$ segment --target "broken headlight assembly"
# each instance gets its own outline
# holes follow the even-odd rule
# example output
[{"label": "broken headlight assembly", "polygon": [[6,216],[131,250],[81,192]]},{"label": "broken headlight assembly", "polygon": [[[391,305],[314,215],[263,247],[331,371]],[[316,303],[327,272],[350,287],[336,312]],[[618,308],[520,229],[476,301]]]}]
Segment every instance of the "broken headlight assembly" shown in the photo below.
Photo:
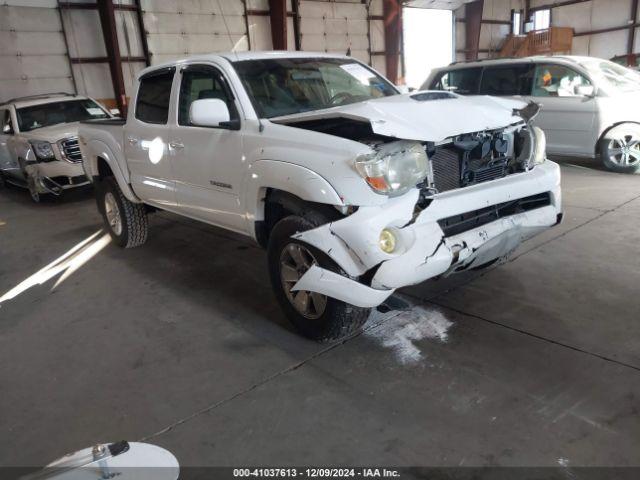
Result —
[{"label": "broken headlight assembly", "polygon": [[532,168],[536,165],[544,163],[546,159],[546,137],[544,133],[540,128],[535,126],[531,126],[530,129],[532,140],[532,150],[531,155],[529,159],[528,168]]},{"label": "broken headlight assembly", "polygon": [[536,165],[544,163],[546,159],[546,138],[544,132],[538,127],[530,125],[520,130],[516,135],[516,157],[515,159],[522,169],[527,170],[532,168]]},{"label": "broken headlight assembly", "polygon": [[373,190],[377,193],[395,196],[403,194],[424,180],[428,171],[428,158],[423,145],[418,142],[401,140],[389,143],[376,147],[374,153],[358,156],[355,162],[355,168]]},{"label": "broken headlight assembly", "polygon": [[32,141],[30,143],[32,147],[34,153],[38,161],[50,161],[55,160],[55,154],[52,147],[51,143],[43,141]]}]

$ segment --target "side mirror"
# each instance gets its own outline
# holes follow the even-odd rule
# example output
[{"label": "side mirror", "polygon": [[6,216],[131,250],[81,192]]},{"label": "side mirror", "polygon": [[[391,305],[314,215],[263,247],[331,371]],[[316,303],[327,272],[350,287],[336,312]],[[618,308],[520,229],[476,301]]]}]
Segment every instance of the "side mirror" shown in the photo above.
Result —
[{"label": "side mirror", "polygon": [[120,110],[116,108],[112,109],[109,109],[109,113],[114,116],[119,116],[120,114]]},{"label": "side mirror", "polygon": [[588,97],[595,97],[596,95],[596,88],[592,85],[577,85],[574,89],[575,94],[579,96]]},{"label": "side mirror", "polygon": [[411,92],[411,89],[406,85],[397,85],[396,87],[401,94],[407,94]]},{"label": "side mirror", "polygon": [[212,127],[226,127],[224,124],[230,122],[230,112],[225,102],[219,99],[200,99],[192,102],[190,107],[189,116],[190,123],[195,126]]},{"label": "side mirror", "polygon": [[9,135],[13,134],[13,130],[10,124],[7,124],[3,126],[2,133],[5,134]]}]

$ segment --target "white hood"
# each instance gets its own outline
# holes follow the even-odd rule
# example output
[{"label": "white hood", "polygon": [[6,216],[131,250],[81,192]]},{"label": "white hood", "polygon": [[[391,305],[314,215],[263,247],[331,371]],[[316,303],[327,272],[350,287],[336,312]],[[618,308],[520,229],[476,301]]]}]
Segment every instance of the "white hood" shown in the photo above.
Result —
[{"label": "white hood", "polygon": [[36,140],[47,141],[51,143],[55,143],[61,139],[77,136],[79,124],[77,121],[72,123],[67,123],[38,128],[31,131],[23,132],[19,134],[30,140]]},{"label": "white hood", "polygon": [[336,118],[345,118],[370,122],[374,133],[385,136],[409,140],[438,142],[460,134],[500,128],[522,121],[520,117],[513,115],[513,109],[525,107],[525,102],[486,96],[466,97],[455,95],[450,98],[419,101],[414,98],[418,92],[406,95],[398,95],[315,111],[279,117],[270,119],[273,123],[290,124],[302,121]]}]

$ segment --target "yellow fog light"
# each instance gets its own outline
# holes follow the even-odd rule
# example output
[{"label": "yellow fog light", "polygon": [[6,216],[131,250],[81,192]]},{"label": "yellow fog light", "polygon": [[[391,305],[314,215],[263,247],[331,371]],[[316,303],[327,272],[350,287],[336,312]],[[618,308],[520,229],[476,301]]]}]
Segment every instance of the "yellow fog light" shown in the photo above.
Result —
[{"label": "yellow fog light", "polygon": [[386,253],[391,253],[395,250],[396,246],[396,238],[393,232],[389,229],[386,228],[381,231],[379,239],[379,245],[382,251]]}]

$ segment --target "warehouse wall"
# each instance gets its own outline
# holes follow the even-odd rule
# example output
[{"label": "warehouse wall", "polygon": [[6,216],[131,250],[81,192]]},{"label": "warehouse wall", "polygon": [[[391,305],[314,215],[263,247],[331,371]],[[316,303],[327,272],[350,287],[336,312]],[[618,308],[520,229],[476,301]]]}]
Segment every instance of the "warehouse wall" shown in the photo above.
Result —
[{"label": "warehouse wall", "polygon": [[[559,6],[552,9],[552,26],[574,28],[576,36],[573,42],[572,54],[609,58],[627,53],[627,44],[629,29],[590,34],[583,34],[591,31],[625,26],[629,25],[632,0],[590,0],[573,4]],[[479,58],[486,58],[499,49],[506,36],[510,33],[510,26],[505,24],[488,23],[496,21],[509,22],[511,9],[525,10],[525,0],[484,0],[483,17],[484,22],[481,27]],[[464,61],[465,31],[465,24],[459,21],[456,25],[457,60]],[[531,8],[562,3],[563,0],[531,0],[530,4]],[[634,52],[640,51],[640,29],[636,26],[636,34]],[[456,17],[460,20],[465,18],[466,7],[463,6],[455,11]],[[640,21],[640,14],[636,21]]]},{"label": "warehouse wall", "polygon": [[[58,0],[0,0],[0,43],[3,47],[0,53],[0,99],[56,91],[69,91],[93,96],[112,106],[114,95],[98,10],[90,7],[97,0],[64,0],[83,8],[58,8]],[[272,44],[268,0],[140,0],[145,33],[140,31],[136,10],[115,9],[116,22],[126,94],[132,96],[137,73],[146,66],[142,40],[145,34],[152,65],[191,55],[222,51],[271,50]],[[346,53],[350,50],[352,55],[384,72],[384,28],[382,18],[382,0],[369,0],[363,4],[361,0],[288,0],[287,41],[289,50],[295,50],[294,7],[291,1],[296,1],[300,19],[300,41],[302,50]],[[114,4],[134,6],[134,0],[114,0]]]},{"label": "warehouse wall", "polygon": [[43,91],[66,92],[75,90],[59,13],[56,0],[41,1],[29,0],[3,0],[0,11],[0,100],[18,96],[42,93]]}]

